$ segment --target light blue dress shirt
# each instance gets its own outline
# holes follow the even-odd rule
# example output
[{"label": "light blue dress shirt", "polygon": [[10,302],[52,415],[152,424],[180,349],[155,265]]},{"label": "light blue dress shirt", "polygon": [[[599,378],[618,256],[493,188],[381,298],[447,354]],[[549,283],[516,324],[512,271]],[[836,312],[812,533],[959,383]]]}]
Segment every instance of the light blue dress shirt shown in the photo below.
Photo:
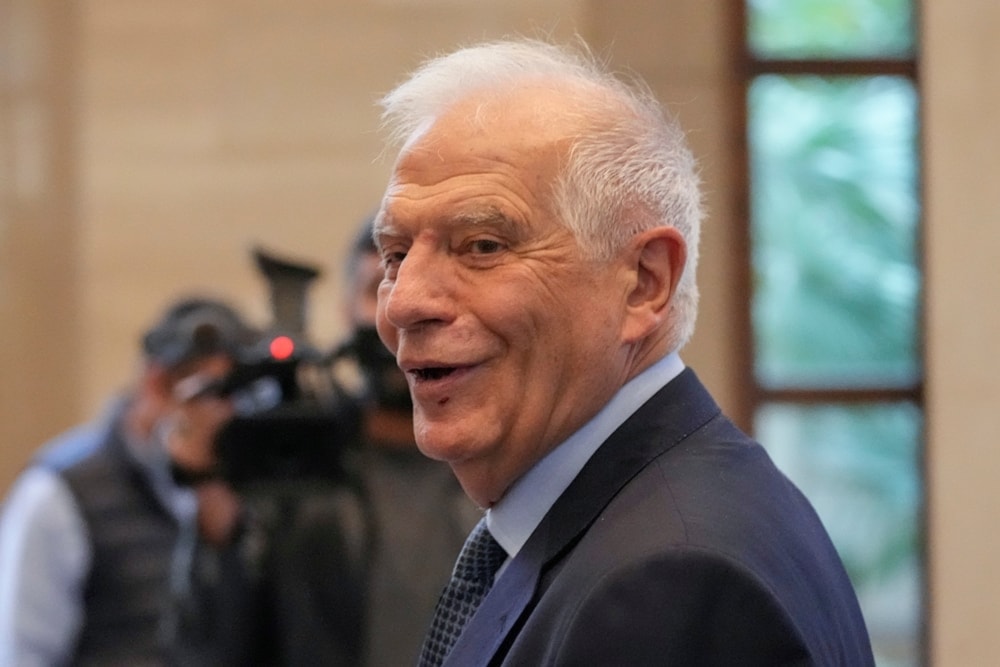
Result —
[{"label": "light blue dress shirt", "polygon": [[[565,441],[555,448],[512,485],[500,501],[486,511],[487,523],[491,533],[508,555],[508,562],[519,552],[549,510],[605,440],[653,395],[683,371],[684,365],[676,352],[661,359],[624,385],[593,418]],[[501,576],[506,566],[506,562],[497,573]]]}]

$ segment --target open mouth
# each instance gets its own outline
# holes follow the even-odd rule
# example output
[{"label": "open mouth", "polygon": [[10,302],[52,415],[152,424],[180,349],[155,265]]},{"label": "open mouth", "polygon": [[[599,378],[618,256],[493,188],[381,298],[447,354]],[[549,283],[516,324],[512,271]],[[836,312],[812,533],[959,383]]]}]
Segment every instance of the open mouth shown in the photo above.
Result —
[{"label": "open mouth", "polygon": [[418,380],[437,380],[448,376],[456,370],[454,367],[434,367],[430,368],[415,369],[413,373]]}]

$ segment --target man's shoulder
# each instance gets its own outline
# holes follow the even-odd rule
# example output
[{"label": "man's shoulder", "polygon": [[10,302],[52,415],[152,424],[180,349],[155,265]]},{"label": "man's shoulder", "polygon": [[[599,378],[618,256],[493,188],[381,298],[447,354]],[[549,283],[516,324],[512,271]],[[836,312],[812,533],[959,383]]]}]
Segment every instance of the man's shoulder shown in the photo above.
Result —
[{"label": "man's shoulder", "polygon": [[569,661],[587,655],[600,664],[635,664],[672,655],[680,665],[711,661],[709,656],[726,656],[712,664],[737,664],[742,651],[747,664],[777,664],[777,656],[836,656],[857,656],[843,664],[871,664],[866,631],[850,582],[815,515],[751,439],[729,443],[705,437],[690,448],[672,448],[655,459],[629,480],[569,546],[544,567],[537,602],[511,660],[541,650],[558,650]]},{"label": "man's shoulder", "polygon": [[670,449],[660,453],[619,489],[552,572],[550,593],[577,599],[576,605],[591,599],[584,591],[590,590],[600,606],[619,595],[645,601],[651,612],[669,613],[684,591],[691,593],[687,603],[734,604],[745,598],[770,607],[774,617],[770,623],[786,626],[782,632],[793,634],[812,647],[825,641],[815,628],[828,626],[862,644],[866,638],[853,589],[830,539],[808,501],[774,465],[763,448],[720,415]]},{"label": "man's shoulder", "polygon": [[74,427],[53,438],[42,446],[34,458],[34,464],[51,470],[58,471],[68,468],[93,455],[100,447],[104,439],[105,428],[100,424],[96,423],[86,423]]},{"label": "man's shoulder", "polygon": [[65,470],[89,458],[102,449],[122,419],[127,406],[128,400],[126,396],[114,396],[97,416],[89,421],[71,427],[47,441],[39,448],[32,461],[32,465],[42,466],[57,471]]},{"label": "man's shoulder", "polygon": [[801,492],[776,466],[762,445],[743,433],[722,415],[717,415],[697,431],[654,458],[636,475],[623,485],[603,510],[594,525],[597,532],[623,532],[634,536],[628,542],[641,548],[658,549],[688,548],[717,553],[724,558],[747,562],[752,568],[760,561],[784,560],[795,549],[809,550],[811,559],[837,559],[833,546],[812,506]]}]

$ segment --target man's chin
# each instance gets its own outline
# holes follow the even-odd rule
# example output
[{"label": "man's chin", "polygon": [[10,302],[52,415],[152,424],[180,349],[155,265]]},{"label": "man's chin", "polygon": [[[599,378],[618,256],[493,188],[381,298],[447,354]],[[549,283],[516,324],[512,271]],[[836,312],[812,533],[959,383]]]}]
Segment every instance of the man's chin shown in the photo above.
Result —
[{"label": "man's chin", "polygon": [[481,433],[470,433],[450,427],[442,428],[442,423],[430,424],[418,422],[415,429],[417,446],[422,453],[429,458],[448,463],[454,468],[467,467],[482,459],[484,452]]},{"label": "man's chin", "polygon": [[460,462],[468,456],[467,444],[462,442],[456,443],[449,442],[436,439],[425,439],[418,436],[417,443],[418,448],[423,454],[429,458],[451,464]]}]

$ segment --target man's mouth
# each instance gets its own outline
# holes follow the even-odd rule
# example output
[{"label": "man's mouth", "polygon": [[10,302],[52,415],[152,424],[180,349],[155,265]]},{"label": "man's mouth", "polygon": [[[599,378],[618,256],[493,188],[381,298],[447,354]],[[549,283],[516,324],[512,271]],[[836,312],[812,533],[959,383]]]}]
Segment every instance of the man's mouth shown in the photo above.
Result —
[{"label": "man's mouth", "polygon": [[425,368],[418,368],[413,370],[412,373],[418,381],[435,380],[446,377],[456,370],[454,367],[427,367]]}]

